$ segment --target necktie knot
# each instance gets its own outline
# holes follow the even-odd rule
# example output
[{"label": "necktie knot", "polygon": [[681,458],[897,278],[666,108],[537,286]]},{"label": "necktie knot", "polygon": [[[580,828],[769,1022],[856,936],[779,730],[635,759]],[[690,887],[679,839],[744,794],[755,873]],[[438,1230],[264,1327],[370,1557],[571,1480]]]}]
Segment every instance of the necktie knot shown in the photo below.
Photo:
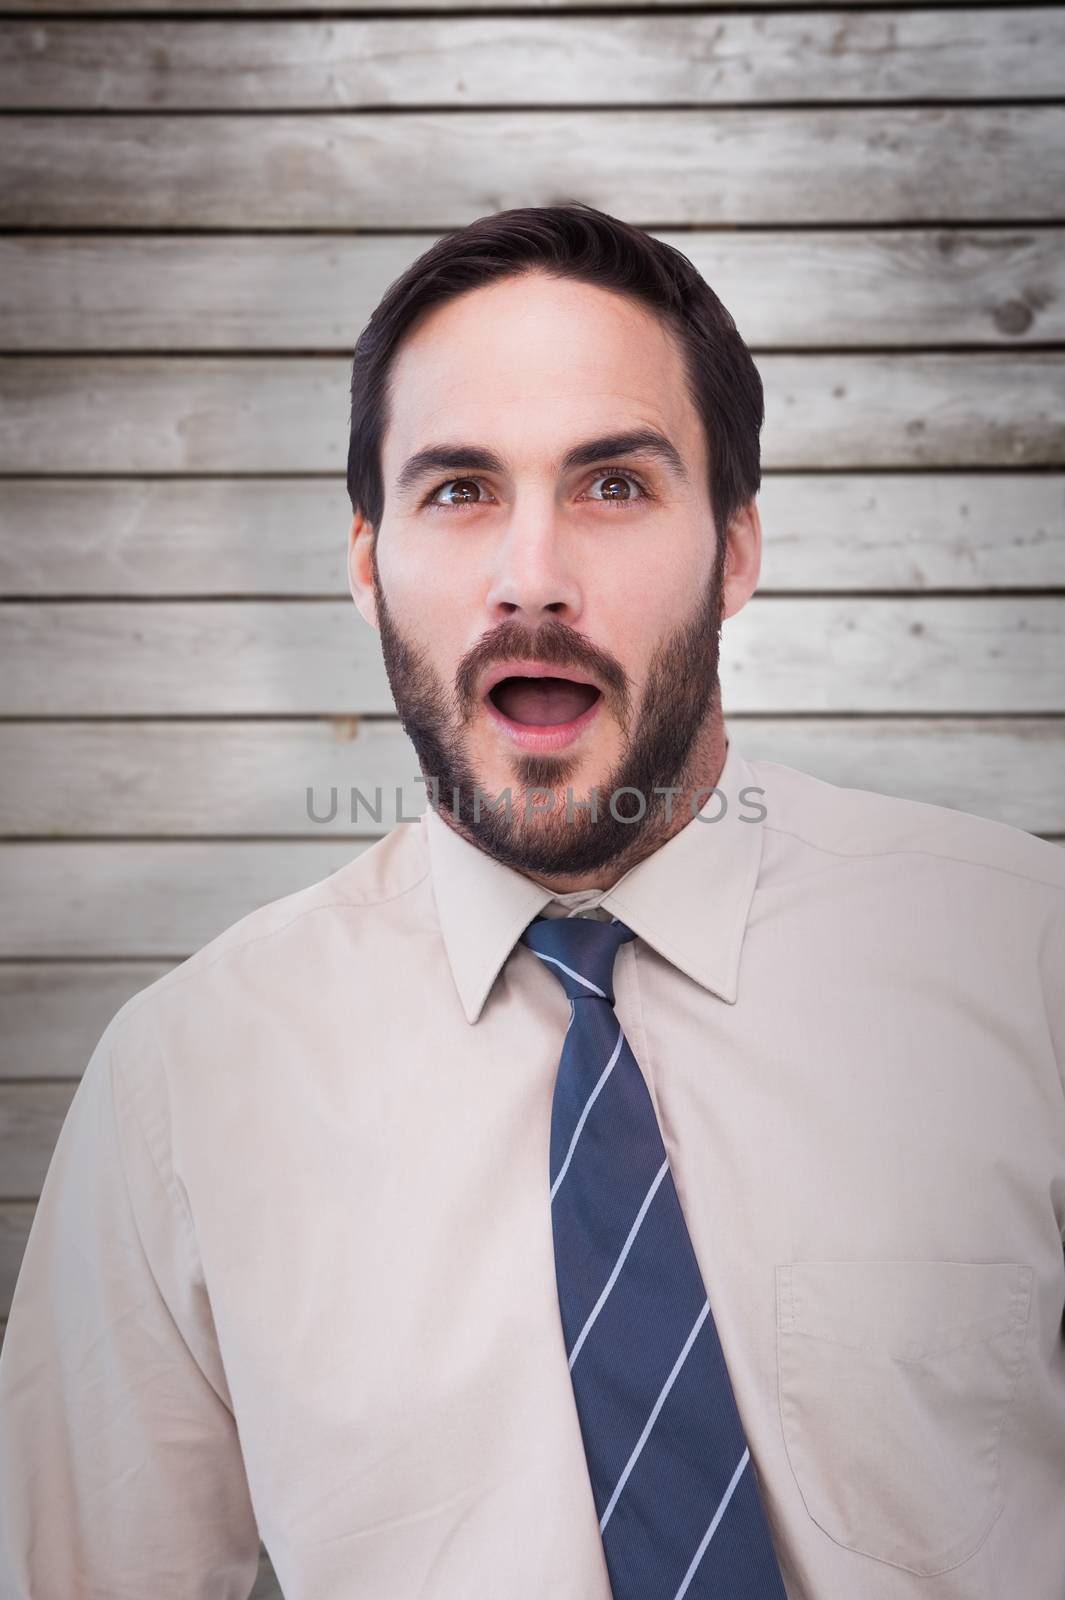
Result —
[{"label": "necktie knot", "polygon": [[522,934],[522,942],[531,948],[562,985],[569,999],[600,998],[614,1005],[613,972],[616,952],[622,944],[635,938],[636,934],[622,922],[615,920],[608,922],[588,917],[537,917]]}]

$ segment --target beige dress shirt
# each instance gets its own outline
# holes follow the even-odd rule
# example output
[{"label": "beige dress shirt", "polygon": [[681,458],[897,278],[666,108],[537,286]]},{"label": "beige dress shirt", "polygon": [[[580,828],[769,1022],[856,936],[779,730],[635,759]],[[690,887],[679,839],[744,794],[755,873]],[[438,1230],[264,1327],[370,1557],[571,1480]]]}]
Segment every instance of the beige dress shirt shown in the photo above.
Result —
[{"label": "beige dress shirt", "polygon": [[702,812],[607,892],[562,899],[463,840],[434,811],[401,825],[325,880],[255,911],[122,1007],[99,1040],[62,1129],[28,1241],[0,1363],[0,1592],[5,1600],[245,1600],[263,1536],[287,1600],[610,1600],[560,1326],[546,1185],[551,1098],[569,1006],[561,986],[518,937],[534,915],[600,909],[636,931],[616,961],[617,1013],[648,1082],[717,1325],[790,1600],[1062,1600],[1065,1595],[1065,853],[1018,830],[945,809],[832,786],[782,765],[744,759],[732,741],[718,788]]}]

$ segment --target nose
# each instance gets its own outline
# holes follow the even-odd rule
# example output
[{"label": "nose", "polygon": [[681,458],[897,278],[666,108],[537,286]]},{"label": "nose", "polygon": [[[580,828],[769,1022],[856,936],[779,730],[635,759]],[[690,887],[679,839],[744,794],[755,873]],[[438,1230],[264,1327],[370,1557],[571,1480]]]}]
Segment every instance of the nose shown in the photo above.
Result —
[{"label": "nose", "polygon": [[553,506],[536,496],[536,503],[515,509],[496,553],[496,560],[485,601],[490,623],[514,619],[533,629],[548,616],[575,626],[581,614],[584,599],[573,563],[572,535],[567,533],[556,520]]}]

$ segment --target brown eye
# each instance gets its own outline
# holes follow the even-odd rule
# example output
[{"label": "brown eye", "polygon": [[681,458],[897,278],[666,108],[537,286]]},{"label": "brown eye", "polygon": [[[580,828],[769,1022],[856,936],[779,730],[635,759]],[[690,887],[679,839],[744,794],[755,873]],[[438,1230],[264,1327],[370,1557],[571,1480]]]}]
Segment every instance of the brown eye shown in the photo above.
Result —
[{"label": "brown eye", "polygon": [[641,482],[628,472],[610,470],[598,474],[592,483],[601,485],[601,491],[597,494],[593,494],[592,498],[602,503],[615,504],[637,503],[648,498],[647,492]]},{"label": "brown eye", "polygon": [[[480,484],[474,479],[460,479],[447,481],[439,486],[430,497],[433,503],[441,505],[477,504],[481,497]],[[436,498],[441,492],[448,490],[453,492],[443,501]]]}]

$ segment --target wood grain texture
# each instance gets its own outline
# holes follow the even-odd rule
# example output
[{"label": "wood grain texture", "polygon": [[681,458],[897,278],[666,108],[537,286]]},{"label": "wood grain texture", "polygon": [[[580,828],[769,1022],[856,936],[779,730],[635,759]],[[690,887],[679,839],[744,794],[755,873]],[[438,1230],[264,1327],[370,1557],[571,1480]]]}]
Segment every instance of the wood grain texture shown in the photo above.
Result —
[{"label": "wood grain texture", "polygon": [[394,708],[377,636],[348,602],[129,602],[12,603],[0,609],[0,649],[9,663],[0,691],[1,715],[262,714],[391,712]]},{"label": "wood grain texture", "polygon": [[639,225],[776,224],[1060,221],[1065,178],[1065,106],[984,105],[976,107],[706,110],[701,109],[279,114],[246,116],[9,115],[0,137],[0,226],[42,228],[240,229],[454,227],[497,209],[579,198]]},{"label": "wood grain texture", "polygon": [[19,961],[82,959],[97,961],[146,957],[174,961],[193,953],[255,908],[322,880],[376,841],[335,840],[276,842],[89,842],[0,844],[0,868],[5,880],[5,917],[0,929],[0,958]]},{"label": "wood grain texture", "polygon": [[0,1202],[0,1316],[6,1318],[35,1208],[35,1203],[20,1203]]},{"label": "wood grain texture", "polygon": [[[46,597],[52,595],[256,595],[347,594],[346,552],[351,509],[342,476],[333,478],[196,480],[10,479],[3,483],[4,538],[0,545],[0,594]],[[1040,511],[1034,520],[1041,529],[1047,520]],[[1065,502],[1065,476],[1059,485]]]},{"label": "wood grain texture", "polygon": [[0,962],[0,1078],[79,1078],[107,1024],[128,1000],[168,971],[173,963],[120,961],[101,963]]},{"label": "wood grain texture", "polygon": [[[0,236],[0,277],[8,288],[0,309],[0,348],[10,351],[292,350],[349,352],[385,289],[439,236],[156,235],[24,235]],[[908,229],[857,231],[652,232],[687,256],[725,303],[752,349],[884,346],[1021,345],[1065,340],[1065,229]]]},{"label": "wood grain texture", "polygon": [[[350,362],[330,357],[8,357],[0,359],[0,473],[298,473],[343,471],[347,456]],[[761,458],[766,469],[1065,466],[1065,351],[1014,353],[764,355],[758,363],[767,399]]]},{"label": "wood grain texture", "polygon": [[1065,43],[1065,15],[1052,7],[854,12],[827,11],[790,15],[535,16],[466,18],[232,22],[104,21],[11,22],[0,27],[0,104],[10,110],[328,110],[425,107],[464,109],[490,100],[494,106],[638,106],[1008,99],[1019,101],[1059,95]]},{"label": "wood grain texture", "polygon": [[251,911],[328,876],[367,847],[367,841],[321,839],[286,843],[271,842],[35,843],[0,844],[0,877],[5,885],[5,916],[0,927],[0,958],[178,958],[187,956]]},{"label": "wood grain texture", "polygon": [[[10,479],[3,484],[4,535],[0,545],[0,597],[348,596],[346,557],[350,507],[342,478],[196,480]],[[761,592],[1029,588],[1065,587],[1065,473],[774,474],[764,477],[759,499],[764,537]]]},{"label": "wood grain texture", "polygon": [[36,1083],[22,1084],[0,1083],[0,1200],[27,1200],[39,1195],[60,1127],[74,1093],[75,1085],[68,1083]]},{"label": "wood grain texture", "polygon": [[[8,664],[0,690],[0,716],[40,716],[389,714],[395,711],[377,636],[349,601],[291,602],[11,602],[0,609],[0,647]],[[721,676],[726,713],[1059,713],[1065,710],[1065,599],[1054,597],[756,597],[724,626]]]},{"label": "wood grain texture", "polygon": [[[189,14],[238,13],[268,14],[279,11],[289,14],[342,12],[402,15],[407,12],[446,13],[454,8],[453,0],[300,0],[182,0],[182,11]],[[116,12],[155,15],[173,10],[173,0],[20,0],[19,14],[46,16],[55,13],[84,17],[107,15]],[[537,0],[537,9],[562,17],[574,9],[608,12],[642,11],[660,8],[672,10],[735,10],[736,0]],[[463,11],[500,13],[529,11],[529,0],[463,0]],[[810,0],[746,0],[751,9],[783,10],[792,6],[807,6]],[[844,0],[845,9],[882,8],[885,0]],[[939,0],[947,6],[968,6],[972,0]]]},{"label": "wood grain texture", "polygon": [[259,1572],[248,1600],[285,1600],[280,1584],[272,1568],[264,1548],[260,1559]]},{"label": "wood grain texture", "polygon": [[[323,718],[287,721],[97,721],[0,724],[0,833],[10,838],[269,837],[378,836],[425,811],[429,797],[413,747],[397,720]],[[733,718],[728,719],[732,737],[750,758],[782,762],[833,782],[971,811],[1038,833],[1065,832],[1065,718]],[[0,967],[0,1036],[33,1039],[42,1008],[52,1002],[52,982],[42,974],[40,992],[30,987],[21,1012],[8,1013],[12,1000]],[[96,997],[97,976],[72,970],[60,996],[73,1012],[82,1006],[95,1024],[106,1002]],[[141,986],[143,970],[135,966],[111,974],[115,995]]]}]

